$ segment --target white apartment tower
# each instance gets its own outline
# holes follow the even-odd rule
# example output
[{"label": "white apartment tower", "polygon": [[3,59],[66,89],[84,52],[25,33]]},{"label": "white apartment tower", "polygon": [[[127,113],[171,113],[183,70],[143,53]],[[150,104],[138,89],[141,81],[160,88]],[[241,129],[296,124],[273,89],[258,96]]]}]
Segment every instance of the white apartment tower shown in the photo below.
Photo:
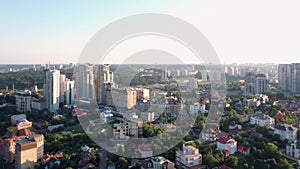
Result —
[{"label": "white apartment tower", "polygon": [[60,71],[58,70],[46,70],[45,73],[44,92],[44,96],[46,103],[46,108],[50,109],[49,110],[49,111],[54,112],[59,109],[60,97]]}]

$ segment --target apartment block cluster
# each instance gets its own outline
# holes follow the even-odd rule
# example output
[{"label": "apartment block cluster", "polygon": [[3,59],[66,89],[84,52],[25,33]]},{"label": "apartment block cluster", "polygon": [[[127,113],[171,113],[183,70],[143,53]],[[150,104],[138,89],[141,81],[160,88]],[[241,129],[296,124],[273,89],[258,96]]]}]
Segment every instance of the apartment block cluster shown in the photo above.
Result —
[{"label": "apartment block cluster", "polygon": [[44,137],[42,134],[38,134],[30,130],[32,126],[32,122],[31,122],[26,119],[26,115],[22,114],[18,114],[20,115],[15,115],[11,116],[11,127],[9,127],[7,135],[0,139],[0,149],[1,149],[0,153],[1,159],[5,159],[6,163],[12,166],[17,169],[25,169],[34,167],[37,161],[43,157],[44,153]]},{"label": "apartment block cluster", "polygon": [[[31,111],[31,109],[40,110],[48,109],[51,113],[56,111],[61,107],[65,105],[69,106],[69,107],[74,104],[75,88],[75,83],[74,81],[67,78],[66,79],[66,75],[60,73],[60,71],[55,69],[53,70],[47,69],[45,70],[44,71],[44,86],[43,99],[39,100],[35,99],[32,98],[32,92],[28,90],[17,92],[15,98],[16,96],[16,102],[17,110],[20,112],[24,112]],[[36,88],[35,92],[38,92]]]},{"label": "apartment block cluster", "polygon": [[56,70],[56,69],[52,70],[48,69],[46,71],[45,69],[44,80],[44,94],[45,106],[50,112],[54,112],[56,111],[63,105],[71,106],[73,104],[74,100],[74,91],[75,83],[74,81],[67,78],[66,79],[66,75],[60,73],[60,70]]},{"label": "apartment block cluster", "polygon": [[278,76],[279,86],[281,89],[283,91],[287,93],[296,94],[300,94],[300,63],[293,63],[291,64],[279,64],[278,67]]},{"label": "apartment block cluster", "polygon": [[261,94],[269,91],[269,82],[266,74],[262,73],[255,74],[257,73],[253,72],[248,72],[245,77],[245,87],[244,89],[245,95],[250,95]]}]

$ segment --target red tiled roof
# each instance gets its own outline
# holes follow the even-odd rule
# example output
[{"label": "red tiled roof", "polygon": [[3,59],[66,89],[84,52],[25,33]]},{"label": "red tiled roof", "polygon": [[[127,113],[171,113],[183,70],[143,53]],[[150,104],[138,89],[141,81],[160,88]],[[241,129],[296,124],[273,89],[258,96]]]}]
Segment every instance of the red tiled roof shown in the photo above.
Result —
[{"label": "red tiled roof", "polygon": [[226,144],[227,142],[230,138],[226,137],[221,137],[223,138],[219,138],[217,141],[223,144]]},{"label": "red tiled roof", "polygon": [[245,153],[248,153],[249,152],[249,148],[245,147],[240,145],[239,147],[238,145],[238,151]]},{"label": "red tiled roof", "polygon": [[229,167],[224,164],[219,168],[222,169],[231,169],[233,168]]},{"label": "red tiled roof", "polygon": [[226,155],[227,156],[231,155],[230,154],[229,150],[226,149],[225,151]]},{"label": "red tiled roof", "polygon": [[258,137],[262,134],[260,133],[255,131],[251,131],[250,134],[251,136]]},{"label": "red tiled roof", "polygon": [[217,141],[223,144],[229,143],[232,144],[236,141],[235,140],[231,138],[226,137],[222,137],[217,140]]}]

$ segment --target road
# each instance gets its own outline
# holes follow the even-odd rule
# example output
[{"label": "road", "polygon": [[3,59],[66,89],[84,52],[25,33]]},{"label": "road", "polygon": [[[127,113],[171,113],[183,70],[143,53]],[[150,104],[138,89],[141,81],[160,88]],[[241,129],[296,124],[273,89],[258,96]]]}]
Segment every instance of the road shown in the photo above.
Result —
[{"label": "road", "polygon": [[100,156],[100,164],[99,162],[100,166],[100,169],[106,169],[107,167],[107,158],[108,160],[107,156],[107,152],[103,149],[101,149],[99,154]]}]

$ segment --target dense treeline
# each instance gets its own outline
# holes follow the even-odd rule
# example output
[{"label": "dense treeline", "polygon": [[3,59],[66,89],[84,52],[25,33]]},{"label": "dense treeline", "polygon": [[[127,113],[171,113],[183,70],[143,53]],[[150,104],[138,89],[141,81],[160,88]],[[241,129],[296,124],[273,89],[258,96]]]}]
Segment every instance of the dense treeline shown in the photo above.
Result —
[{"label": "dense treeline", "polygon": [[44,74],[43,76],[43,71],[37,71],[33,72],[25,71],[22,71],[18,72],[14,72],[4,73],[0,73],[0,89],[2,89],[2,90],[6,88],[7,85],[11,91],[13,83],[15,85],[15,89],[23,90],[24,89],[28,89],[34,86],[34,85],[38,85],[38,88],[42,88],[43,84]]}]

